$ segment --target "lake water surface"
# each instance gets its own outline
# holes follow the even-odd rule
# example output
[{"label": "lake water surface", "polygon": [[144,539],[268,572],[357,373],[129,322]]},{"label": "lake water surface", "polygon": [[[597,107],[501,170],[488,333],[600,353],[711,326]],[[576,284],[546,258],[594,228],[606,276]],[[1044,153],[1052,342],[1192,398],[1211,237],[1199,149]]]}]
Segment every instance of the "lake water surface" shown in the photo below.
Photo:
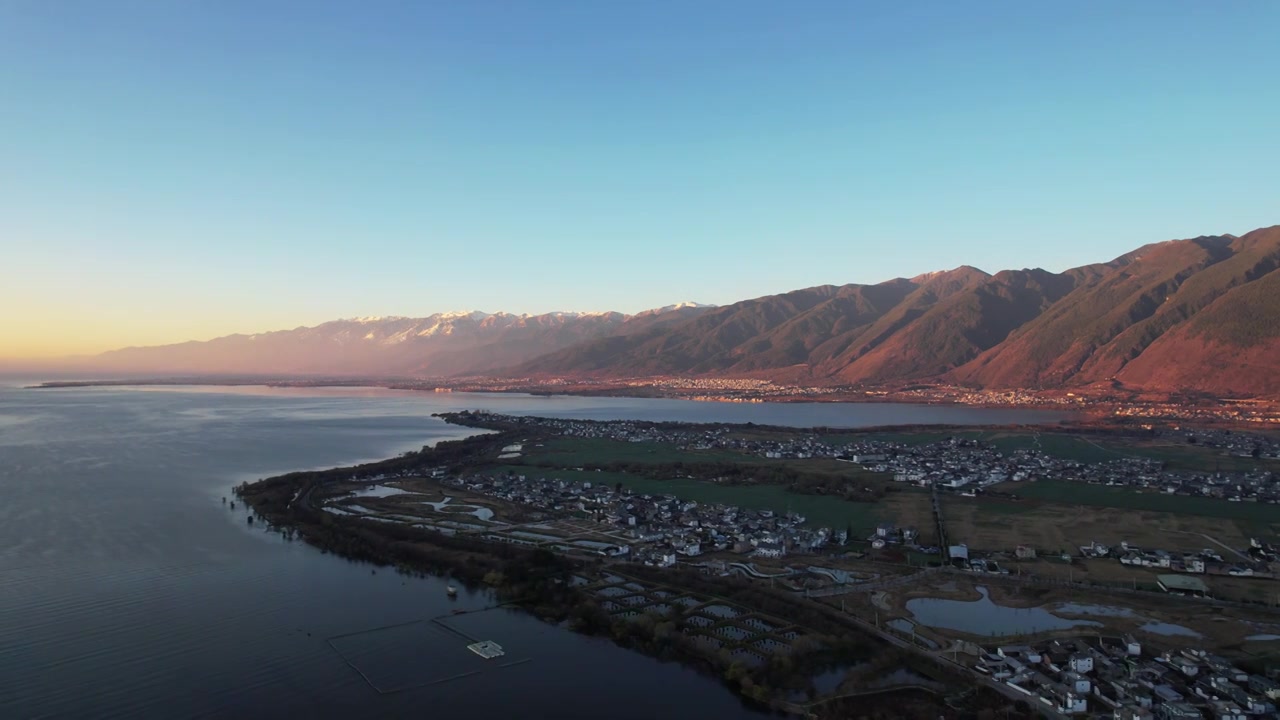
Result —
[{"label": "lake water surface", "polygon": [[983,636],[996,636],[1016,634],[1026,634],[1085,626],[1100,626],[1098,622],[1086,620],[1074,620],[1060,617],[1041,607],[1016,608],[999,605],[990,599],[988,591],[985,587],[977,587],[981,596],[978,600],[967,601],[938,598],[917,598],[908,600],[905,607],[920,624]]},{"label": "lake water surface", "polygon": [[[395,717],[430,714],[439,717],[688,718],[753,716],[718,681],[507,611],[471,615],[472,631],[517,649],[529,662],[423,688],[418,681],[451,666],[460,646],[422,623],[374,633],[365,632],[490,604],[483,593],[448,600],[443,581],[409,579],[337,558],[246,525],[244,510],[223,507],[221,499],[239,481],[286,471],[377,459],[469,433],[429,415],[462,408],[563,417],[848,426],[928,422],[967,423],[1035,422],[1059,417],[1048,413],[883,405],[742,405],[675,401],[413,393],[363,389],[291,390],[204,388],[23,390],[20,382],[0,380],[0,698],[0,717],[185,717],[200,716]],[[411,689],[380,695],[352,669],[343,652],[354,656],[387,687]]]}]

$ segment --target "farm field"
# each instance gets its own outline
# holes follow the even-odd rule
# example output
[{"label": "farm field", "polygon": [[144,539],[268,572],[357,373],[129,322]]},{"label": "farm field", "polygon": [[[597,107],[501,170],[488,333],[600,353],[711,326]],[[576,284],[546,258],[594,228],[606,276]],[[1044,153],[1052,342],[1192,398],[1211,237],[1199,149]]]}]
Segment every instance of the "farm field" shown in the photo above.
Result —
[{"label": "farm field", "polygon": [[980,439],[991,433],[980,430],[947,431],[942,430],[913,432],[909,431],[897,432],[887,431],[883,432],[837,433],[820,435],[819,439],[827,444],[841,445],[863,441],[875,441],[896,443],[909,446],[923,445],[944,440],[953,437],[968,439]]},{"label": "farm field", "polygon": [[[838,531],[850,526],[864,537],[872,532],[878,523],[888,521],[903,524],[907,522],[897,517],[898,513],[928,516],[928,496],[923,493],[894,493],[892,502],[885,501],[874,503],[854,502],[828,496],[795,493],[776,485],[727,485],[685,478],[661,480],[623,472],[617,472],[547,468],[524,465],[504,465],[491,468],[490,472],[505,472],[611,485],[619,483],[637,493],[652,494],[668,494],[701,503],[719,503],[757,510],[771,510],[778,513],[795,512],[805,516],[807,524],[814,527],[830,527]],[[910,495],[912,499],[896,497]],[[923,531],[927,525],[918,525]]]},{"label": "farm field", "polygon": [[914,526],[918,531],[918,543],[922,546],[936,546],[939,542],[932,512],[932,506],[929,494],[922,491],[904,491],[886,494],[878,504],[882,509],[882,520],[892,522],[901,527]]},{"label": "farm field", "polygon": [[943,512],[951,542],[964,542],[974,549],[1011,551],[1020,544],[1033,546],[1042,553],[1065,551],[1077,554],[1077,547],[1094,541],[1112,546],[1124,541],[1144,547],[1191,551],[1211,547],[1226,552],[1203,536],[1208,535],[1233,548],[1247,547],[1249,536],[1233,521],[1199,515],[1109,507],[1093,507],[1043,502],[1004,502],[948,496],[943,500]]},{"label": "farm field", "polygon": [[[1032,573],[1041,577],[1089,582],[1114,586],[1136,587],[1142,589],[1155,589],[1158,576],[1168,570],[1124,566],[1115,559],[1103,559],[1077,560],[1070,564],[1054,560],[1042,559],[1024,562],[1011,561],[1004,564],[1014,572]],[[1210,587],[1211,594],[1217,598],[1240,601],[1261,602],[1274,606],[1280,603],[1280,583],[1264,579],[1239,578],[1219,575],[1196,575]]]},{"label": "farm field", "polygon": [[535,464],[562,467],[579,467],[588,465],[627,464],[654,464],[732,462],[739,462],[752,459],[741,453],[724,450],[683,450],[674,444],[649,442],[630,442],[599,438],[556,437],[537,445],[525,447],[525,461]]},{"label": "farm field", "polygon": [[996,487],[1003,491],[1016,493],[1025,498],[1064,504],[1157,512],[1225,519],[1238,526],[1242,532],[1272,534],[1280,530],[1280,506],[1266,503],[1232,502],[1220,499],[1137,491],[1129,488],[1063,481],[1041,481],[1032,483],[1004,483]]},{"label": "farm field", "polygon": [[1227,454],[1217,449],[1207,448],[1186,444],[1175,444],[1137,443],[1124,449],[1131,455],[1150,458],[1166,462],[1169,469],[1211,472],[1218,471],[1231,471],[1240,472],[1258,469],[1280,471],[1280,462],[1272,460],[1263,460]]},{"label": "farm field", "polygon": [[1227,454],[1220,450],[1169,441],[1155,441],[1138,438],[1123,438],[1071,433],[1028,431],[995,428],[983,430],[943,430],[890,432],[838,433],[819,436],[823,441],[838,445],[871,440],[914,446],[942,441],[952,437],[989,442],[1005,453],[1021,450],[1036,450],[1060,459],[1092,463],[1128,458],[1148,458],[1165,462],[1172,470],[1206,471],[1246,471],[1257,468],[1280,471],[1280,461],[1255,459]]},{"label": "farm field", "polygon": [[521,462],[540,466],[573,468],[590,466],[625,465],[730,464],[766,469],[784,468],[807,473],[822,474],[840,477],[889,480],[888,474],[870,472],[858,465],[829,458],[814,458],[806,459],[786,458],[770,459],[724,449],[684,450],[670,443],[638,443],[592,438],[555,438],[537,446],[526,447]]},{"label": "farm field", "polygon": [[1193,445],[1131,439],[1123,439],[1059,433],[997,433],[983,437],[1006,453],[1021,449],[1035,449],[1053,457],[1084,462],[1099,462],[1127,458],[1144,458],[1164,461],[1170,470],[1202,471],[1246,471],[1254,469],[1280,469],[1280,463],[1227,454],[1220,450]]},{"label": "farm field", "polygon": [[1019,450],[1036,450],[1050,456],[1066,460],[1091,463],[1111,461],[1131,456],[1124,446],[1101,442],[1084,436],[1052,433],[997,433],[985,438],[1006,454]]}]

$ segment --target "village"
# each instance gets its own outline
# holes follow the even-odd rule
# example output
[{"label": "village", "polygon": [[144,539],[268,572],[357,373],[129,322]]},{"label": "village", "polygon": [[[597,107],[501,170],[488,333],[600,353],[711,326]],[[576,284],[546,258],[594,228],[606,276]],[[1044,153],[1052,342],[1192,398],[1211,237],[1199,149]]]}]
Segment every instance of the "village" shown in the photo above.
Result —
[{"label": "village", "polygon": [[[693,558],[709,552],[732,552],[776,560],[790,553],[812,554],[832,542],[843,544],[847,538],[846,531],[833,532],[830,528],[808,528],[804,516],[761,510],[750,510],[724,505],[705,505],[668,495],[635,494],[604,484],[516,474],[477,474],[447,479],[442,482],[468,491],[558,513],[574,513],[617,530],[618,544],[599,546],[600,554],[660,567],[671,567],[680,558]],[[504,541],[536,544],[516,537]]]},{"label": "village", "polygon": [[[808,527],[803,516],[686,501],[672,495],[638,494],[606,484],[511,473],[451,475],[436,471],[433,481],[460,494],[483,496],[537,510],[535,522],[506,524],[489,517],[470,528],[490,541],[538,546],[572,554],[590,554],[621,562],[667,569],[678,564],[716,574],[739,574],[773,583],[813,598],[886,586],[876,576],[838,569],[831,560],[846,554],[847,531]],[[972,670],[1052,716],[1083,716],[1138,720],[1205,718],[1235,720],[1271,716],[1280,697],[1280,682],[1239,669],[1228,660],[1199,647],[1151,647],[1131,634],[1120,637],[1104,635],[1053,639],[1027,644],[983,645],[959,643]],[[731,624],[739,621],[718,617],[689,619],[693,639],[716,650],[729,641],[732,659],[756,666],[796,633],[781,637],[776,627],[758,619],[766,634]],[[613,578],[596,590],[605,611],[624,620],[669,612],[673,601],[667,593],[646,594],[643,586]],[[1110,549],[1096,544],[1079,548],[1083,557],[1113,557],[1119,562],[1151,561],[1155,566],[1194,572],[1191,559],[1125,545]],[[916,529],[882,522],[867,539],[873,548],[900,543],[914,546]],[[978,573],[1008,573],[995,560],[968,557],[962,546],[952,546],[950,566]],[[1161,575],[1162,588],[1171,594],[1206,595],[1203,584],[1186,576]],[[1275,560],[1275,548],[1260,542],[1252,548],[1259,556]],[[1220,554],[1206,549],[1193,560],[1222,563]],[[584,532],[594,525],[591,542],[571,535],[568,531]],[[585,521],[562,527],[555,520],[571,516]],[[913,642],[937,649],[912,631],[907,635]],[[374,477],[375,482],[398,482],[392,477]],[[678,598],[694,606],[706,600]],[[741,612],[708,606],[723,613]],[[767,571],[749,559],[760,559]],[[743,555],[737,563],[729,554]]]},{"label": "village", "polygon": [[[1253,503],[1273,503],[1277,487],[1269,472],[1231,472],[1235,483],[1202,482],[1218,476],[1168,471],[1153,458],[1122,458],[1095,463],[1054,458],[1034,450],[1005,451],[984,440],[954,435],[913,443],[873,437],[852,440],[815,433],[742,433],[742,429],[516,417],[466,412],[454,420],[474,427],[489,426],[528,440],[493,446],[483,457],[462,464],[359,477],[325,491],[325,512],[388,522],[602,560],[601,572],[636,567],[742,577],[848,613],[886,637],[934,657],[943,655],[1049,715],[1131,718],[1250,718],[1275,713],[1276,681],[1246,672],[1214,653],[1234,643],[1272,638],[1273,626],[1252,625],[1238,609],[1194,645],[1123,618],[1091,635],[1012,633],[1022,645],[975,643],[914,617],[910,602],[932,584],[993,584],[1009,594],[1033,585],[1048,593],[1078,586],[1019,575],[1037,555],[1034,546],[975,552],[945,536],[907,522],[880,521],[871,526],[833,527],[797,512],[695,500],[675,492],[639,491],[613,479],[626,476],[599,467],[542,465],[567,447],[553,443],[567,437],[652,446],[655,453],[728,450],[747,458],[838,461],[883,474],[885,484],[912,486],[903,492],[921,498],[999,495],[999,483],[1069,475],[1074,482],[1121,485],[1163,494],[1176,477],[1176,492],[1247,492]],[[1158,618],[1219,602],[1197,575],[1222,575],[1267,584],[1280,552],[1261,536],[1245,547],[1183,551],[1130,542],[1087,541],[1049,564],[1107,563],[1162,572],[1135,602],[1172,604]],[[719,617],[690,617],[689,639],[712,652],[726,651],[734,661],[757,667],[791,640],[780,621],[764,619],[765,632]],[[592,589],[608,616],[631,621],[672,611],[671,597],[629,578]],[[1237,454],[1274,451],[1255,439],[1207,433],[1194,436],[1197,443]],[[910,552],[915,562],[896,567],[884,560]],[[725,453],[708,453],[709,462],[727,462]],[[627,458],[618,446],[607,445],[612,456]]]},{"label": "village", "polygon": [[1152,651],[1131,634],[1122,638],[1102,637],[1052,640],[1032,645],[1001,645],[979,657],[974,669],[1059,715],[1082,715],[1129,720],[1189,720],[1210,717],[1216,720],[1243,720],[1260,717],[1273,717],[1280,694],[1280,684],[1268,677],[1243,671],[1224,658],[1193,647]]},{"label": "village", "polygon": [[[509,416],[478,412],[465,414],[467,423],[479,426],[496,423],[548,430],[558,436],[669,444],[688,450],[731,450],[753,456],[777,459],[831,458],[853,462],[871,471],[888,474],[896,481],[975,494],[981,489],[1007,482],[1032,482],[1043,479],[1135,488],[1168,494],[1216,498],[1239,502],[1280,503],[1280,479],[1271,470],[1211,471],[1172,470],[1156,458],[1131,456],[1091,463],[1058,457],[1032,447],[1005,452],[985,441],[956,436],[916,445],[872,438],[833,444],[812,433],[781,440],[745,439],[724,426],[693,429],[662,427],[626,421],[609,422]],[[1180,432],[1180,438],[1204,439],[1204,446],[1245,457],[1280,461],[1280,441],[1274,437],[1216,431]]]}]

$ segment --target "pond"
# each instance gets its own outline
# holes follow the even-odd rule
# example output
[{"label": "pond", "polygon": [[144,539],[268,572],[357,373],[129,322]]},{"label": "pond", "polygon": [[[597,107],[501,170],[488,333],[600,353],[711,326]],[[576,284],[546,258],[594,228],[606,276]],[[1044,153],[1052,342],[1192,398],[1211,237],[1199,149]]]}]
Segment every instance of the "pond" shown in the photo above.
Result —
[{"label": "pond", "polygon": [[812,681],[815,690],[818,696],[829,694],[837,690],[841,683],[849,673],[852,670],[860,666],[858,665],[847,665],[830,669],[813,677]]},{"label": "pond", "polygon": [[1137,630],[1159,635],[1170,636],[1202,637],[1199,633],[1184,626],[1150,620],[1129,608],[1099,605],[1089,605],[1069,603],[1064,603],[1057,606],[1054,612],[1066,614],[1087,615],[1105,617],[1132,618],[1147,621]]},{"label": "pond", "polygon": [[1174,624],[1152,621],[1145,624],[1138,628],[1140,631],[1167,636],[1203,637],[1199,633],[1186,627]]},{"label": "pond", "polygon": [[885,623],[887,626],[902,632],[907,633],[914,634],[914,625],[911,621],[904,619],[894,619]]},{"label": "pond", "polygon": [[932,688],[936,690],[941,690],[945,688],[943,684],[923,676],[908,668],[899,668],[877,678],[867,684],[867,688],[873,688],[891,687],[901,685],[914,685]]},{"label": "pond", "polygon": [[1087,615],[1107,617],[1134,617],[1136,613],[1132,609],[1110,606],[1069,603],[1062,603],[1056,607],[1055,612],[1065,614]]},{"label": "pond", "polygon": [[356,497],[365,497],[382,498],[395,496],[405,494],[409,494],[408,491],[399,488],[382,485],[372,485],[351,492],[349,496]]},{"label": "pond", "polygon": [[938,649],[938,644],[929,638],[916,634],[915,625],[912,621],[900,618],[886,622],[887,626],[904,633],[914,636],[915,641],[932,649]]},{"label": "pond", "polygon": [[485,507],[469,505],[451,505],[453,498],[446,496],[442,501],[425,501],[420,504],[429,506],[438,512],[449,512],[453,511],[459,514],[471,515],[477,519],[484,521],[492,520],[494,514],[492,510]]},{"label": "pond", "polygon": [[723,605],[709,605],[700,609],[699,612],[721,618],[731,619],[735,618],[739,615],[738,611],[730,607]]},{"label": "pond", "polygon": [[1101,626],[1098,622],[1086,620],[1076,620],[1059,617],[1042,608],[1012,608],[999,605],[990,600],[986,587],[978,587],[981,598],[975,601],[963,601],[935,598],[916,598],[906,602],[906,608],[921,625],[958,631],[983,636],[991,636],[1024,634],[1086,626]]}]

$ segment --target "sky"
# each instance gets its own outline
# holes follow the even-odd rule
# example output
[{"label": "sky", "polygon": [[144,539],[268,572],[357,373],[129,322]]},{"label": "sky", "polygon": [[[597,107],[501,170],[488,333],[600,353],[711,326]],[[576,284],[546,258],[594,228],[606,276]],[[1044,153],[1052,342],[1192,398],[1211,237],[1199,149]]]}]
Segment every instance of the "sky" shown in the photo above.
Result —
[{"label": "sky", "polygon": [[719,304],[821,284],[866,283],[953,267],[1062,269],[1112,258],[1148,242],[1248,230],[1279,223],[1280,2],[1260,1],[895,2],[736,0],[431,1],[219,0],[0,0],[0,358],[38,358],[308,325],[344,317],[455,311],[640,310],[686,300]]}]

